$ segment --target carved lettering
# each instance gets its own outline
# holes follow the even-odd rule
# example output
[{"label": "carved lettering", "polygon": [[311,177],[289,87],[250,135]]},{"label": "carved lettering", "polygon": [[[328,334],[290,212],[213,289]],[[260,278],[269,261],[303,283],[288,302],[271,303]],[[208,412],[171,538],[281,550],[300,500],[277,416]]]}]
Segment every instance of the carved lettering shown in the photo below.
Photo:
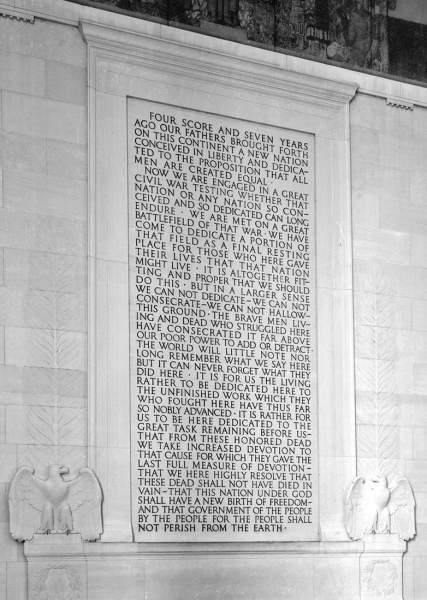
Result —
[{"label": "carved lettering", "polygon": [[314,195],[313,191],[314,147],[312,135],[135,100],[129,102],[129,222],[132,431],[133,520],[136,540],[226,539],[317,539],[315,362]]}]

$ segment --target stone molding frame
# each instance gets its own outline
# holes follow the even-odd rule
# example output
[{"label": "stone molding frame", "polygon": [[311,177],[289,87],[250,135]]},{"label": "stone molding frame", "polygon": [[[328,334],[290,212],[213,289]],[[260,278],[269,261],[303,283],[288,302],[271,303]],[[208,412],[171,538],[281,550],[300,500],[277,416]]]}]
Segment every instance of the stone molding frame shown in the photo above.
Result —
[{"label": "stone molding frame", "polygon": [[310,133],[315,135],[316,242],[317,276],[317,369],[319,504],[320,541],[347,540],[343,524],[342,491],[356,473],[352,275],[349,106],[358,86],[286,70],[284,57],[274,53],[143,21],[134,22],[129,30],[82,21],[79,26],[88,48],[89,122],[89,403],[88,426],[89,465],[98,475],[104,487],[104,542],[133,542],[131,521],[129,337],[127,166],[127,97],[134,97]]}]

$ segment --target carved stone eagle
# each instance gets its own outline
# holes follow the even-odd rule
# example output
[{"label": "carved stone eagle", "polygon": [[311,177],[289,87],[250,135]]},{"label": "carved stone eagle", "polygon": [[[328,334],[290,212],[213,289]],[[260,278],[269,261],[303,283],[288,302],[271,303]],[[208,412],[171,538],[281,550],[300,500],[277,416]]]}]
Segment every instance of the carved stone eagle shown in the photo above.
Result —
[{"label": "carved stone eagle", "polygon": [[10,527],[12,537],[18,541],[31,540],[35,533],[67,533],[71,532],[80,533],[83,540],[93,541],[99,538],[102,532],[102,520],[101,513],[102,493],[100,485],[93,471],[88,468],[82,468],[76,478],[65,481],[61,475],[68,473],[69,469],[55,465],[50,465],[48,471],[48,477],[45,481],[34,476],[34,469],[25,466],[20,468],[15,475],[10,486],[9,497]]},{"label": "carved stone eagle", "polygon": [[366,535],[372,533],[397,533],[402,540],[412,539],[415,535],[415,500],[411,486],[407,478],[403,477],[397,480],[396,484],[393,488],[389,488],[385,477],[379,476],[364,478],[359,476],[353,480],[346,498],[346,527],[349,537],[355,540],[361,539]]}]

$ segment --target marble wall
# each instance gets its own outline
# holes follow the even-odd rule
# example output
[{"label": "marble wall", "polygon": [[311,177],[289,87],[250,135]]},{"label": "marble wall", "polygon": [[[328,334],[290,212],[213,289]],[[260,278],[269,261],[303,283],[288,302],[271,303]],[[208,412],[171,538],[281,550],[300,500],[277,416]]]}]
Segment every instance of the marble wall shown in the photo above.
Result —
[{"label": "marble wall", "polygon": [[[26,600],[26,564],[21,545],[11,540],[8,531],[7,488],[18,465],[35,465],[38,475],[45,476],[49,461],[67,463],[73,471],[86,464],[87,392],[86,308],[87,304],[87,129],[86,46],[76,26],[36,19],[34,23],[0,18],[1,127],[0,132],[0,418],[0,599]],[[427,462],[425,458],[427,439],[427,231],[425,158],[427,151],[427,108],[417,105],[411,110],[386,104],[385,98],[359,93],[350,105],[354,259],[358,472],[379,469],[392,478],[404,473],[412,482],[417,502],[417,538],[411,542],[404,562],[405,600],[425,600],[427,593]],[[119,564],[128,577],[128,564],[109,558],[115,565]],[[161,596],[161,590],[150,580],[153,595]],[[326,574],[330,579],[336,559],[334,555]],[[339,79],[341,70],[328,75]],[[101,599],[104,593],[94,584]]]},{"label": "marble wall", "polygon": [[405,561],[405,600],[420,599],[426,596],[427,515],[425,509],[427,494],[427,463],[426,459],[427,425],[427,217],[425,206],[427,183],[425,160],[427,149],[427,110],[416,106],[412,111],[386,105],[383,99],[358,95],[351,105],[354,262],[355,336],[357,407],[357,444],[359,473],[374,470],[382,471],[391,479],[405,474],[413,485],[417,503],[417,539],[411,543]]},{"label": "marble wall", "polygon": [[33,24],[0,17],[0,65],[1,99],[0,160],[2,187],[0,215],[1,276],[0,288],[0,599],[23,600],[26,596],[26,566],[23,555],[23,546],[13,541],[9,534],[7,499],[8,482],[19,465],[27,464],[36,467],[38,475],[45,478],[47,464],[53,461],[67,464],[74,470],[86,463],[86,273],[87,155],[86,96],[86,48],[77,28],[39,21]]}]

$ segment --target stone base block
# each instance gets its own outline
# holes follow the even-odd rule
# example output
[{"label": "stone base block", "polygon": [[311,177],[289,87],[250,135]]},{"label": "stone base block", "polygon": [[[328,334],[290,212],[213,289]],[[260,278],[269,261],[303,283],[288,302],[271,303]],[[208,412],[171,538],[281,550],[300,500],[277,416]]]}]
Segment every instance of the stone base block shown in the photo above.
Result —
[{"label": "stone base block", "polygon": [[36,535],[32,541],[25,544],[25,552],[28,562],[28,600],[140,600],[145,597],[154,600],[234,600],[240,598],[247,600],[348,600],[402,600],[402,557],[407,545],[392,535],[377,535],[360,542],[236,543],[83,543],[79,535],[68,535]]}]

